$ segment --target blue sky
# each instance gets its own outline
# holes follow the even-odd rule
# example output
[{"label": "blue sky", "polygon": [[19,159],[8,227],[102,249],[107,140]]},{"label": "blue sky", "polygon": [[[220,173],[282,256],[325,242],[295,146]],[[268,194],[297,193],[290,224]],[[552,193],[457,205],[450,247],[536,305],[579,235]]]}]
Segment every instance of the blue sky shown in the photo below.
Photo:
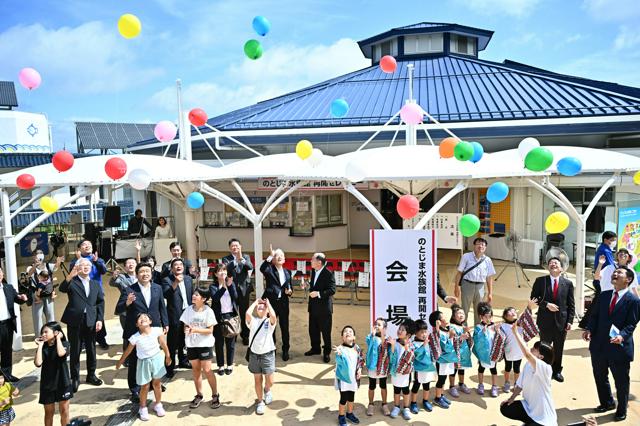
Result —
[{"label": "blue sky", "polygon": [[[494,37],[480,58],[498,61],[509,59],[558,72],[640,87],[640,67],[640,0],[409,0],[395,1],[381,0],[109,0],[1,0],[0,6],[0,80],[16,81],[20,110],[46,113],[53,127],[54,148],[75,148],[74,121],[102,121],[153,122],[166,119],[176,121],[175,80],[182,79],[185,108],[201,107],[213,116],[322,81],[368,65],[355,42],[395,27],[424,21],[457,23],[496,31]],[[259,37],[252,31],[251,22],[254,15],[264,15],[272,22],[272,31],[263,40],[265,55],[257,61],[246,59],[241,48],[247,39]],[[122,13],[133,13],[142,20],[143,30],[138,38],[127,41],[117,33],[117,20]],[[31,93],[17,85],[18,70],[28,65],[39,70],[43,79],[42,86]]]}]

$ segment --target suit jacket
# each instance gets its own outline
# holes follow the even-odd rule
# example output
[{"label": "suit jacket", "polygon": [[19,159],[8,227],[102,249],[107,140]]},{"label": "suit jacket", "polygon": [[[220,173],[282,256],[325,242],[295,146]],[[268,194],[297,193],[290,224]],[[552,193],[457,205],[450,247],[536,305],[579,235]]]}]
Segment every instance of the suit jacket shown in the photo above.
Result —
[{"label": "suit jacket", "polygon": [[273,307],[278,299],[278,295],[280,295],[280,300],[288,302],[288,297],[285,293],[286,289],[292,290],[291,277],[291,272],[284,268],[285,280],[284,284],[280,282],[279,274],[276,267],[265,259],[260,267],[260,271],[263,273],[266,283],[265,290],[261,298],[268,298]]},{"label": "suit jacket", "polygon": [[232,254],[225,256],[222,260],[222,262],[227,265],[228,276],[231,276],[237,287],[238,292],[240,296],[245,297],[254,290],[249,277],[249,272],[255,269],[248,255],[241,255],[246,262],[238,264],[234,262],[235,258]]},{"label": "suit jacket", "polygon": [[[146,303],[139,283],[135,283],[121,294],[116,306],[116,314],[126,313],[126,318],[123,336],[126,340],[138,331],[136,325],[137,316],[141,313],[145,313],[149,315],[152,321],[152,327],[165,327],[169,326],[169,321],[166,307],[165,306],[162,288],[159,284],[151,283],[151,295],[149,307]],[[135,293],[136,300],[130,305],[126,307],[126,301],[129,293]]]},{"label": "suit jacket", "polygon": [[218,323],[221,322],[222,309],[221,304],[221,298],[228,289],[231,300],[234,313],[240,315],[237,300],[238,302],[238,295],[235,283],[231,284],[226,288],[216,283],[210,286],[211,298],[211,307]]},{"label": "suit jacket", "polygon": [[[609,290],[600,294],[595,307],[592,311],[587,328],[591,333],[591,338],[589,349],[593,356],[601,356],[613,361],[630,362],[634,360],[634,347],[633,334],[640,317],[640,300],[631,291],[627,291],[617,302],[611,315],[608,314],[613,295],[613,290]],[[611,344],[609,334],[611,326],[615,324],[624,340],[622,345]]]},{"label": "suit jacket", "polygon": [[22,304],[26,302],[18,298],[19,295],[13,286],[5,282],[2,283],[4,296],[5,297],[8,310],[10,316],[11,324],[10,322],[11,331],[14,332],[17,330],[16,321],[16,317],[14,309],[14,303]]},{"label": "suit jacket", "polygon": [[[175,278],[173,274],[170,274],[169,277],[165,278],[162,283],[162,288],[164,296],[166,300],[166,307],[170,326],[175,326],[180,324],[180,320],[183,310],[183,302],[181,293],[179,287],[173,288],[172,284]],[[185,274],[184,279],[185,292],[187,298],[186,302],[187,306],[192,304],[191,299],[193,292],[193,287],[192,278]]]},{"label": "suit jacket", "polygon": [[[553,295],[553,290],[551,276],[546,276],[538,277],[534,282],[530,297],[538,299],[539,308],[537,314],[537,321],[538,327],[548,332],[555,331],[560,332],[564,330],[567,324],[572,324],[575,314],[574,289],[572,282],[561,276],[558,277],[558,299],[554,302]],[[547,309],[548,302],[555,304],[559,307],[559,312],[553,312]]]},{"label": "suit jacket", "polygon": [[[105,263],[103,259],[98,257],[94,263],[92,255],[81,256],[88,260],[92,263],[92,268],[89,276],[91,280],[96,280],[102,287],[101,276],[107,272],[107,268]],[[78,259],[76,258],[70,262],[69,270],[73,269]]]},{"label": "suit jacket", "polygon": [[[172,259],[162,264],[160,275],[161,278],[164,279],[168,277],[171,273],[171,263]],[[192,275],[190,272],[192,265],[191,261],[188,259],[182,258],[184,267],[184,274],[189,276],[194,279],[198,278],[196,275]]]},{"label": "suit jacket", "polygon": [[329,271],[325,265],[320,272],[316,280],[315,278],[318,271],[312,269],[310,280],[310,287],[309,292],[316,291],[320,292],[320,297],[314,298],[309,297],[308,302],[308,312],[313,315],[331,315],[333,311],[333,296],[336,290],[335,280],[333,272]]},{"label": "suit jacket", "polygon": [[70,327],[79,327],[82,323],[83,316],[86,309],[86,315],[85,322],[87,327],[95,327],[96,321],[102,321],[104,327],[104,296],[102,288],[99,282],[95,280],[89,280],[89,296],[87,297],[84,286],[79,276],[71,278],[71,281],[66,280],[59,286],[59,290],[68,295],[68,303],[61,318],[62,322],[66,324]]}]

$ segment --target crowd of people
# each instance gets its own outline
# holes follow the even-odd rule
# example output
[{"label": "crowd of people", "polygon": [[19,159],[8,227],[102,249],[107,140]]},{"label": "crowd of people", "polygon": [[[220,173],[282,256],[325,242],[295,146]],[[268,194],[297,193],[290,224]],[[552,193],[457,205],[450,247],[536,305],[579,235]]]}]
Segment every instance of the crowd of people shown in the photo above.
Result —
[{"label": "crowd of people", "polygon": [[[501,392],[509,395],[500,408],[502,415],[534,426],[558,423],[551,393],[552,380],[563,383],[562,360],[564,342],[575,318],[574,285],[563,276],[563,263],[555,257],[548,261],[549,274],[536,279],[531,292],[531,299],[521,315],[514,306],[502,310],[502,321],[496,322],[492,304],[492,276],[496,273],[490,258],[485,255],[487,240],[476,238],[473,251],[463,255],[454,284],[455,296],[448,296],[438,281],[438,296],[452,307],[449,319],[438,309],[426,317],[402,320],[394,337],[387,333],[387,318],[377,318],[365,340],[366,350],[359,348],[354,327],[343,326],[340,345],[332,346],[331,335],[335,280],[323,253],[316,253],[310,258],[311,272],[307,283],[303,278],[301,287],[308,290],[308,327],[310,347],[305,356],[320,355],[326,364],[335,352],[335,387],[339,391],[338,424],[359,423],[353,405],[365,367],[368,378],[368,417],[376,413],[375,394],[380,389],[382,415],[407,419],[423,410],[454,409],[456,397],[473,392],[464,379],[476,360],[478,381],[475,393],[485,395],[485,371],[489,370],[489,395],[497,398]],[[114,271],[108,284],[121,292],[114,310],[123,328],[123,353],[116,366],[128,368],[127,380],[132,400],[139,402],[138,415],[141,420],[150,420],[147,398],[151,389],[155,398],[150,410],[160,417],[166,415],[162,403],[162,378],[173,378],[177,368],[191,369],[196,393],[189,407],[198,408],[205,399],[202,377],[206,378],[211,395],[208,405],[214,410],[222,405],[215,375],[233,375],[238,337],[247,348],[248,369],[254,376],[257,415],[262,415],[273,399],[274,374],[276,370],[276,328],[280,329],[281,359],[290,360],[289,299],[293,294],[292,273],[285,268],[285,252],[274,248],[258,268],[265,278],[264,293],[251,302],[253,265],[236,238],[229,241],[230,253],[215,267],[213,284],[205,287],[195,284],[196,270],[182,255],[182,248],[177,241],[169,246],[173,259],[156,268],[155,259],[125,259],[123,271]],[[15,327],[14,303],[32,302],[37,348],[34,364],[42,368],[39,402],[44,405],[45,425],[52,425],[57,402],[62,426],[69,423],[69,402],[80,386],[80,355],[85,351],[87,371],[85,383],[99,387],[103,382],[96,374],[96,344],[106,347],[105,300],[102,279],[107,267],[88,241],[81,241],[64,282],[54,286],[52,277],[63,259],[47,264],[41,252],[34,252],[34,261],[27,272],[34,285],[31,294],[18,294],[11,285],[0,284],[5,297],[0,297],[0,424],[7,424],[16,416],[11,405],[18,392],[11,383],[19,380],[11,374],[11,344]],[[637,296],[637,278],[629,267],[631,254],[623,248],[615,254],[606,252],[597,258],[595,269],[597,296],[581,324],[584,339],[588,341],[599,401],[596,413],[616,409],[615,420],[625,420],[628,402],[630,363],[633,359],[633,331],[640,318],[640,300]],[[52,306],[57,290],[69,298],[61,320],[66,326],[66,333],[55,319]],[[607,371],[612,370],[617,392],[617,405],[612,396]],[[504,360],[504,380],[498,380],[498,365]],[[539,334],[540,340],[529,348],[527,343]],[[392,399],[387,393],[387,379],[393,388]],[[466,318],[473,305],[473,323]],[[605,243],[610,243],[611,235],[605,233]]]}]

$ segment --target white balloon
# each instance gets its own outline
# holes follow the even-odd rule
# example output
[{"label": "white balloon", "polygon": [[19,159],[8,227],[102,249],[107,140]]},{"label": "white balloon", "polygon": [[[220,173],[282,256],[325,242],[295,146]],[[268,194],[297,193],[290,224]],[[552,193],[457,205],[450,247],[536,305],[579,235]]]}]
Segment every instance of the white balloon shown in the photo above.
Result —
[{"label": "white balloon", "polygon": [[309,164],[313,167],[316,167],[322,162],[323,158],[323,154],[321,150],[317,148],[314,148],[311,155],[307,160]]},{"label": "white balloon", "polygon": [[526,156],[531,150],[535,148],[540,147],[540,144],[538,140],[532,137],[527,137],[520,142],[518,148],[518,152],[522,160],[524,160]]},{"label": "white balloon", "polygon": [[128,181],[131,187],[137,190],[143,190],[147,189],[151,182],[151,178],[149,174],[145,170],[139,169],[135,169],[130,172],[128,177]]}]

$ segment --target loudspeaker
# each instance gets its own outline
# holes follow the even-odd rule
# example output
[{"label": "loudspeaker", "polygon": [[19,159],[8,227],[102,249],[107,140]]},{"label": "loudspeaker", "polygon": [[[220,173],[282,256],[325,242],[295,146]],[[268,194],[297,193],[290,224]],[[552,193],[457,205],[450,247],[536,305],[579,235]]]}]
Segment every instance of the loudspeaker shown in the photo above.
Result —
[{"label": "loudspeaker", "polygon": [[98,249],[97,243],[98,231],[97,231],[95,223],[85,223],[84,226],[84,231],[83,237],[91,242],[94,249],[94,251]]},{"label": "loudspeaker", "polygon": [[121,223],[121,215],[120,206],[105,206],[103,209],[103,217],[104,227],[120,227]]},{"label": "loudspeaker", "polygon": [[104,235],[100,240],[100,245],[99,249],[100,257],[104,259],[103,260],[107,261],[112,258],[112,241],[111,237],[106,237],[105,239]]}]

